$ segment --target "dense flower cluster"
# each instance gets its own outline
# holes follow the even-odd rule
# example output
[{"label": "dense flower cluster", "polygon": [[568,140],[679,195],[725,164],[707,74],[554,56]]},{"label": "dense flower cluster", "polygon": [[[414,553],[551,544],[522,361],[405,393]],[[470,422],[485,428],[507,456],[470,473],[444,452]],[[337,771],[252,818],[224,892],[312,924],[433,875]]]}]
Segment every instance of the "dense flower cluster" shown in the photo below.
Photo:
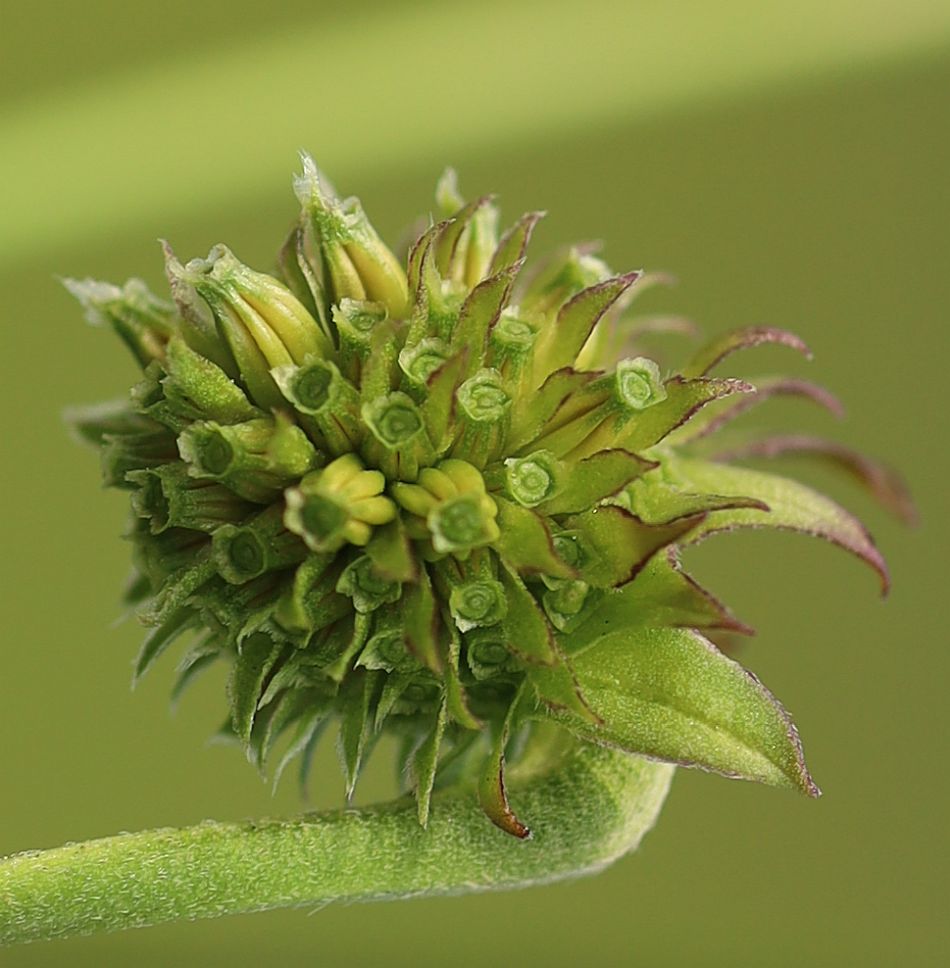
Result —
[{"label": "dense flower cluster", "polygon": [[645,330],[625,314],[632,296],[652,281],[638,272],[616,275],[588,250],[569,248],[533,274],[524,273],[525,251],[540,214],[527,214],[499,237],[497,209],[488,197],[464,203],[450,174],[437,191],[441,218],[422,231],[403,265],[381,241],[356,199],[339,200],[308,158],[295,185],[301,210],[273,276],[251,270],[222,245],[184,265],[165,246],[172,301],[166,303],[134,279],[121,288],[89,281],[68,283],[93,320],[112,324],[143,369],[129,400],[73,414],[78,431],[101,448],[106,483],[130,492],[136,577],[129,594],[151,628],[136,665],[138,677],[179,637],[190,637],[176,692],[217,659],[229,661],[230,728],[262,769],[283,736],[281,769],[298,754],[306,765],[326,723],[336,721],[348,796],[374,740],[386,730],[401,738],[404,774],[425,824],[435,783],[470,778],[490,819],[520,837],[528,832],[507,805],[503,769],[520,736],[547,719],[587,741],[815,793],[788,716],[759,683],[699,633],[746,628],[679,568],[678,547],[719,531],[745,527],[792,528],[825,537],[863,556],[886,578],[882,561],[862,526],[831,501],[790,480],[731,465],[727,459],[793,449],[829,453],[897,501],[896,485],[876,464],[810,438],[753,439],[717,457],[711,435],[752,405],[777,394],[795,394],[835,409],[828,393],[799,379],[743,381],[707,375],[727,354],[767,341],[805,351],[799,339],[779,329],[748,328],[718,339],[672,373],[632,348]]}]

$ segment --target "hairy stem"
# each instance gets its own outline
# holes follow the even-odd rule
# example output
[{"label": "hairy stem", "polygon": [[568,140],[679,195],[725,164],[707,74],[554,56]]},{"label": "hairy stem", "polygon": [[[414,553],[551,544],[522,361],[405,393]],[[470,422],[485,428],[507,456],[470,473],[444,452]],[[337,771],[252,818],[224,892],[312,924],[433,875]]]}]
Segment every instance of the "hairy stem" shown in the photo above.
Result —
[{"label": "hairy stem", "polygon": [[380,807],[303,815],[295,819],[229,823],[207,822],[185,829],[163,829],[122,835],[44,851],[25,852],[0,861],[0,945],[289,906],[314,905],[336,900],[372,900],[517,888],[595,872],[635,847],[654,822],[667,792],[673,767],[584,744],[567,751],[555,769],[522,776],[512,784],[512,805],[518,814],[533,824],[533,838],[522,843],[490,825],[470,791],[453,790],[436,796],[427,830],[418,826],[415,804],[403,799]]}]

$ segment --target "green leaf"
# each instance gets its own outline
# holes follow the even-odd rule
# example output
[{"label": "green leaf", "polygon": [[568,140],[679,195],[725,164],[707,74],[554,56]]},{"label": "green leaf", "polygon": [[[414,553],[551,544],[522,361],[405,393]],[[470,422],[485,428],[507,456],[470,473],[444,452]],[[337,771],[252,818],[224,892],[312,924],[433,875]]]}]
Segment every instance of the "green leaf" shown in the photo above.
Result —
[{"label": "green leaf", "polygon": [[[581,391],[596,379],[600,374],[592,372],[582,372],[566,367],[549,375],[543,384],[525,401],[525,405],[517,407],[511,415],[511,422],[507,438],[508,449],[513,453],[523,450],[545,430],[558,426],[574,415],[573,408],[579,400],[592,407],[606,398],[607,394],[603,393],[590,401]],[[561,413],[570,409],[569,415]]]},{"label": "green leaf", "polygon": [[[261,769],[266,765],[268,758],[276,743],[289,726],[298,721],[312,711],[331,706],[334,698],[313,689],[291,689],[283,692],[274,702],[274,707],[267,719],[266,726],[262,731],[255,749],[256,764]],[[257,731],[256,726],[252,733],[252,745]]]},{"label": "green leaf", "polygon": [[774,397],[790,397],[811,401],[840,419],[844,416],[844,407],[832,393],[823,387],[806,380],[781,376],[760,376],[749,380],[755,389],[755,393],[728,400],[723,406],[713,405],[705,408],[701,413],[691,418],[688,424],[679,428],[668,437],[667,443],[677,446],[694,442],[715,433],[735,419]]},{"label": "green leaf", "polygon": [[375,710],[373,726],[374,732],[380,732],[387,718],[392,711],[402,694],[412,681],[411,675],[404,674],[397,672],[392,672],[384,677],[380,697]]},{"label": "green leaf", "polygon": [[453,265],[454,257],[462,236],[479,209],[491,203],[494,196],[487,195],[476,199],[466,205],[455,214],[452,219],[446,221],[435,243],[435,259],[438,270],[443,277],[449,276]]},{"label": "green leaf", "polygon": [[581,620],[567,633],[559,635],[558,641],[569,654],[574,654],[596,642],[601,636],[628,629],[651,627],[686,627],[698,629],[720,629],[751,635],[752,630],[733,616],[725,606],[681,570],[675,555],[671,553],[656,553],[631,582],[620,588],[607,590],[597,599],[595,607],[582,613]]},{"label": "green leaf", "polygon": [[281,644],[275,643],[267,634],[254,634],[244,641],[234,663],[228,685],[228,696],[231,708],[231,717],[235,734],[248,743],[259,701],[263,691],[265,679],[277,660],[282,648]]},{"label": "green leaf", "polygon": [[527,667],[526,678],[534,689],[539,700],[546,708],[557,711],[567,711],[595,724],[601,723],[599,717],[592,711],[583,694],[568,657],[555,646],[557,653],[557,661],[550,665],[542,667]]},{"label": "green leaf", "polygon": [[492,258],[489,273],[494,275],[522,260],[535,227],[545,213],[541,212],[532,212],[524,215],[503,235]]},{"label": "green leaf", "polygon": [[437,673],[441,671],[441,664],[439,659],[436,633],[438,620],[436,603],[427,569],[421,567],[417,582],[403,586],[402,612],[403,629],[407,646],[422,664]]},{"label": "green leaf", "polygon": [[428,734],[412,756],[410,763],[410,771],[413,781],[418,810],[419,824],[424,828],[428,825],[431,798],[438,761],[438,755],[443,736],[446,719],[446,705],[443,700],[436,715],[434,724]]},{"label": "green leaf", "polygon": [[421,409],[428,436],[438,454],[443,454],[452,442],[450,431],[455,409],[455,392],[464,377],[469,352],[466,348],[448,360],[429,377],[428,384],[428,395],[422,404]]},{"label": "green leaf", "polygon": [[510,807],[505,782],[505,755],[509,738],[517,713],[521,692],[513,702],[503,723],[496,729],[492,744],[492,748],[478,782],[478,796],[481,807],[490,820],[502,830],[522,840],[530,838],[531,832],[517,817]]},{"label": "green leaf", "polygon": [[705,513],[726,510],[748,509],[769,512],[769,505],[757,498],[738,495],[724,495],[716,493],[696,493],[671,486],[663,479],[663,470],[635,480],[627,492],[631,510],[644,522],[651,525],[667,524],[685,518]]},{"label": "green leaf", "polygon": [[348,672],[355,657],[365,645],[372,627],[373,620],[371,615],[356,613],[351,623],[347,621],[341,621],[331,630],[332,640],[331,650],[337,653],[337,658],[325,671],[327,676],[337,683],[341,683]]},{"label": "green leaf", "polygon": [[912,525],[917,522],[917,512],[906,483],[898,472],[888,465],[838,442],[806,434],[780,434],[750,439],[716,452],[713,460],[729,462],[751,458],[764,458],[771,459],[787,455],[816,459],[845,474],[862,487],[884,508],[889,511],[905,524]]},{"label": "green leaf", "polygon": [[594,587],[601,588],[620,586],[632,580],[651,557],[660,549],[681,539],[696,527],[703,515],[688,516],[666,524],[650,525],[628,511],[615,505],[605,505],[564,520],[564,528],[576,535],[580,545],[581,561],[579,567],[580,578]]},{"label": "green leaf", "polygon": [[348,679],[344,686],[345,697],[340,707],[340,730],[338,744],[338,751],[345,778],[345,793],[347,800],[351,799],[361,769],[366,744],[370,734],[371,716],[371,704],[376,688],[379,673],[368,672]]},{"label": "green leaf", "polygon": [[793,349],[810,359],[811,354],[808,348],[798,336],[786,330],[773,327],[760,327],[754,326],[734,330],[716,338],[697,352],[681,372],[684,377],[691,378],[701,376],[707,373],[726,357],[739,350],[766,344],[779,344]]},{"label": "green leaf", "polygon": [[518,262],[478,284],[463,303],[452,338],[452,347],[457,351],[467,347],[470,351],[465,374],[471,376],[483,367],[489,332],[507,302],[515,279],[523,264]]},{"label": "green leaf", "polygon": [[532,367],[533,386],[540,386],[550,373],[572,364],[603,315],[617,300],[642,275],[638,270],[599,283],[581,291],[561,308],[554,322],[542,330],[535,345]]},{"label": "green leaf", "polygon": [[411,550],[411,546],[401,517],[396,517],[391,521],[375,528],[366,549],[366,553],[372,561],[378,572],[387,579],[398,582],[411,582],[417,578],[417,564]]},{"label": "green leaf", "polygon": [[567,478],[566,485],[550,500],[542,503],[541,507],[545,514],[552,515],[585,511],[606,498],[615,494],[639,476],[656,466],[653,462],[621,449],[607,449],[594,454],[577,464]]},{"label": "green leaf", "polygon": [[277,620],[288,629],[307,631],[321,629],[352,609],[348,599],[335,591],[338,575],[335,570],[330,568],[334,558],[333,553],[311,553],[296,569],[292,582],[282,595],[276,609]]},{"label": "green leaf", "polygon": [[306,785],[306,773],[309,765],[308,761],[322,733],[329,721],[331,705],[315,708],[310,711],[298,721],[292,738],[275,771],[272,787],[275,792],[286,768],[296,757],[302,756],[300,784],[302,792]]},{"label": "green leaf", "polygon": [[461,646],[461,639],[455,624],[450,619],[443,617],[448,634],[447,651],[447,660],[444,664],[444,683],[447,711],[455,721],[468,730],[481,731],[483,724],[471,712],[467,704],[459,673]]},{"label": "green leaf", "polygon": [[177,670],[178,674],[171,691],[170,700],[170,707],[173,713],[185,692],[195,679],[221,656],[220,644],[216,641],[212,635],[201,640],[191,647],[179,663]]},{"label": "green leaf", "polygon": [[172,611],[148,634],[141,647],[134,666],[133,687],[166,649],[184,632],[198,624],[198,616],[191,608],[183,607]]},{"label": "green leaf", "polygon": [[510,649],[527,663],[549,665],[556,661],[553,632],[538,602],[515,571],[504,562],[499,570],[499,578],[504,587],[508,602],[508,609],[501,623]]},{"label": "green leaf", "polygon": [[880,578],[883,594],[888,591],[889,577],[886,565],[871,536],[857,519],[829,498],[791,479],[748,469],[694,459],[672,459],[664,462],[664,477],[672,484],[695,491],[714,490],[720,494],[732,492],[760,499],[769,506],[768,512],[747,508],[712,512],[689,536],[689,543],[695,543],[715,533],[745,528],[772,528],[797,531],[827,540],[858,556],[875,570]]},{"label": "green leaf", "polygon": [[426,336],[429,317],[430,282],[441,281],[431,277],[439,275],[434,265],[433,243],[448,224],[447,220],[431,225],[416,241],[409,252],[407,272],[407,277],[410,299],[416,301],[406,342],[409,346]]},{"label": "green leaf", "polygon": [[738,393],[754,393],[754,387],[744,381],[729,379],[700,378],[688,381],[675,376],[666,382],[667,398],[648,408],[629,421],[617,434],[613,446],[639,452],[655,445],[673,430],[685,423],[695,413],[708,403]]},{"label": "green leaf", "polygon": [[551,711],[550,716],[587,740],[686,766],[695,766],[728,776],[799,789],[812,797],[820,794],[806,768],[795,728],[784,709],[754,676],[716,650],[714,646],[693,630],[645,628],[610,632],[573,660],[577,681],[592,710],[602,719],[602,725],[593,724],[568,711]]},{"label": "green leaf", "polygon": [[553,540],[545,519],[530,509],[522,507],[495,494],[493,498],[498,508],[497,524],[501,534],[494,546],[507,563],[520,573],[537,573],[564,578],[575,578],[575,573],[556,553]]},{"label": "green leaf", "polygon": [[159,624],[185,603],[199,588],[216,575],[216,568],[210,556],[210,541],[207,546],[198,551],[195,557],[197,561],[192,567],[180,569],[166,578],[158,594],[143,615],[143,620],[148,624]]},{"label": "green leaf", "polygon": [[291,229],[278,254],[277,262],[282,280],[301,303],[316,319],[327,338],[332,341],[332,333],[327,324],[327,311],[328,299],[321,281],[304,256],[305,236],[305,225],[299,220]]}]

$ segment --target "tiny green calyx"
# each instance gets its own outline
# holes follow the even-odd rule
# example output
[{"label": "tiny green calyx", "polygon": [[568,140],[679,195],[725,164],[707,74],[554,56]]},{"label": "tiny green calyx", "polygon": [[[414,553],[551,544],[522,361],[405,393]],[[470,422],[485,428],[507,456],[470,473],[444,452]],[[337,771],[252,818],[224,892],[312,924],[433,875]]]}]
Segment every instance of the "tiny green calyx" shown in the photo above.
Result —
[{"label": "tiny green calyx", "polygon": [[[714,434],[753,405],[782,392],[822,403],[828,396],[802,380],[743,381],[709,374],[731,353],[767,343],[803,350],[801,342],[784,331],[754,326],[715,340],[678,365],[646,355],[632,307],[641,272],[619,273],[581,247],[560,252],[542,272],[524,271],[530,239],[541,215],[531,212],[502,232],[493,199],[464,200],[451,173],[439,183],[436,213],[401,261],[381,239],[357,199],[339,197],[307,156],[294,186],[300,209],[273,276],[245,265],[223,244],[184,264],[164,245],[171,300],[156,297],[137,279],[121,287],[89,281],[66,283],[93,322],[114,327],[142,371],[126,404],[74,412],[80,436],[100,448],[105,483],[130,492],[136,582],[130,595],[151,627],[135,667],[140,675],[181,637],[196,636],[175,693],[216,658],[229,664],[230,729],[262,771],[281,748],[278,776],[295,755],[307,766],[323,727],[335,722],[347,796],[380,734],[398,737],[403,775],[424,826],[442,773],[473,790],[488,819],[520,839],[529,831],[508,802],[503,772],[540,732],[565,732],[577,742],[816,793],[791,719],[769,692],[713,644],[717,634],[748,629],[681,569],[680,549],[722,531],[769,526],[821,536],[866,560],[887,583],[885,564],[862,525],[831,501],[790,479],[746,468],[738,461],[796,449],[769,438],[717,453]],[[900,506],[897,480],[868,459],[847,462],[888,499]],[[809,439],[808,453],[842,458],[843,448]]]}]

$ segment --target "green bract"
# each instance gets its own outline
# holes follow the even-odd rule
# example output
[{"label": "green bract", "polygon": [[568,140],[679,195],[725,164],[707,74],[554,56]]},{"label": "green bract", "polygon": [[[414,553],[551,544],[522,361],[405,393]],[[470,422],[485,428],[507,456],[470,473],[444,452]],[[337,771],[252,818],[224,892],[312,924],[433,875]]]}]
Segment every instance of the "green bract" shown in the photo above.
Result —
[{"label": "green bract", "polygon": [[262,769],[287,733],[277,774],[297,754],[306,767],[326,722],[336,720],[348,795],[378,734],[389,731],[401,739],[401,770],[426,823],[431,792],[441,778],[469,778],[491,820],[520,838],[528,831],[506,802],[503,764],[540,720],[560,724],[580,741],[815,793],[791,720],[765,687],[709,641],[721,632],[749,631],[680,568],[679,549],[720,531],[771,526],[819,535],[860,555],[887,581],[884,563],[862,525],[828,499],[786,478],[734,466],[732,459],[794,451],[827,455],[863,477],[892,504],[904,500],[892,476],[865,458],[813,438],[734,438],[718,453],[715,433],[752,405],[775,394],[797,394],[834,408],[828,394],[801,380],[740,381],[707,375],[730,352],[767,341],[805,349],[785,331],[758,328],[729,333],[672,370],[639,353],[646,331],[626,311],[643,282],[638,271],[615,276],[603,261],[578,248],[556,255],[541,272],[523,272],[526,248],[540,215],[528,214],[499,236],[497,209],[487,197],[465,204],[450,176],[439,183],[439,218],[416,239],[404,264],[381,241],[356,199],[338,199],[307,157],[295,187],[302,211],[280,255],[278,277],[251,270],[222,245],[183,266],[165,246],[172,301],[160,300],[135,279],[122,288],[91,282],[69,282],[93,321],[112,324],[143,371],[127,402],[75,413],[78,431],[101,448],[106,483],[130,491],[136,580],[129,593],[150,629],[135,669],[139,676],[178,638],[193,636],[174,694],[219,658],[229,664],[229,727]]}]

